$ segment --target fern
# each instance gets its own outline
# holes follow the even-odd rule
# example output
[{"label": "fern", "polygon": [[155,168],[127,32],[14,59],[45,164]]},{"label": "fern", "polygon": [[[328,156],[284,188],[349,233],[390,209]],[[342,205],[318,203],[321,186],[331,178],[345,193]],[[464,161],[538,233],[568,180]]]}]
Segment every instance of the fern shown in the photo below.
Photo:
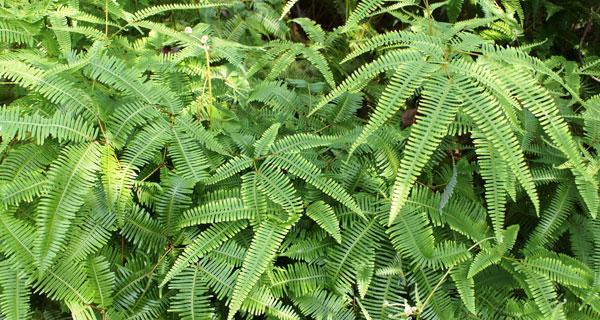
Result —
[{"label": "fern", "polygon": [[[459,98],[454,95],[453,90],[453,80],[441,77],[437,77],[430,83],[425,83],[423,100],[421,106],[421,110],[416,124],[411,130],[404,156],[400,164],[400,167],[392,193],[392,199],[390,211],[389,224],[391,224],[405,203],[411,188],[422,169],[443,137],[446,133],[448,126],[453,119],[458,109]],[[419,143],[417,143],[418,139],[424,139]]]},{"label": "fern", "polygon": [[326,231],[340,244],[342,240],[339,227],[339,223],[335,214],[332,208],[325,203],[321,201],[311,204],[306,210],[306,214],[318,224]]},{"label": "fern", "polygon": [[38,231],[38,239],[35,245],[34,250],[39,269],[42,273],[51,266],[58,252],[64,243],[65,237],[72,220],[79,208],[83,203],[83,198],[88,190],[92,187],[95,180],[95,174],[98,169],[99,149],[97,144],[93,143],[86,146],[69,148],[57,159],[48,173],[49,182],[60,187],[49,191],[47,196],[42,199],[39,205],[39,213],[37,221]]},{"label": "fern", "polygon": [[229,307],[228,319],[232,319],[241,307],[243,302],[248,296],[259,279],[260,275],[266,270],[287,231],[292,226],[289,222],[282,225],[278,225],[271,221],[267,220],[260,225],[244,259],[243,264],[233,290]]},{"label": "fern", "polygon": [[226,240],[234,235],[247,225],[244,221],[238,222],[219,224],[215,224],[213,227],[206,230],[199,236],[187,247],[182,256],[180,256],[164,279],[163,278],[162,286],[186,268],[189,264],[194,262],[205,254],[215,249]]},{"label": "fern", "polygon": [[45,139],[51,136],[60,140],[58,141],[69,141],[78,142],[93,141],[97,135],[97,130],[92,126],[86,123],[84,119],[59,112],[57,112],[50,118],[44,118],[38,115],[20,116],[19,108],[12,110],[0,110],[0,128],[3,136],[10,137],[16,137],[22,140],[30,138],[34,138],[37,144],[43,144]]},{"label": "fern", "polygon": [[31,311],[29,298],[31,290],[31,284],[23,271],[15,270],[15,268],[8,263],[3,263],[0,267],[0,287],[2,288],[2,292],[0,295],[0,311],[3,316],[8,319],[20,319],[29,317]]},{"label": "fern", "polygon": [[0,317],[4,319],[312,319],[600,319],[597,279],[600,266],[598,208],[600,128],[597,46],[593,36],[596,20],[580,7],[595,9],[581,0],[561,3],[560,9],[541,2],[497,1],[403,1],[367,0],[330,3],[315,1],[198,1],[188,4],[151,0],[139,2],[82,0],[78,1],[3,1],[0,8]]},{"label": "fern", "polygon": [[207,293],[207,287],[205,282],[201,277],[201,272],[196,268],[190,267],[173,281],[170,284],[170,289],[178,290],[178,293],[172,297],[172,302],[170,310],[168,311],[178,313],[182,319],[211,319],[212,309],[210,305],[210,297]]},{"label": "fern", "polygon": [[102,256],[99,256],[95,258],[87,261],[86,269],[88,276],[88,281],[93,288],[96,294],[94,298],[94,302],[98,303],[99,306],[104,307],[109,306],[112,301],[112,291],[114,286],[115,278],[113,272],[109,269],[110,265],[108,261]]}]

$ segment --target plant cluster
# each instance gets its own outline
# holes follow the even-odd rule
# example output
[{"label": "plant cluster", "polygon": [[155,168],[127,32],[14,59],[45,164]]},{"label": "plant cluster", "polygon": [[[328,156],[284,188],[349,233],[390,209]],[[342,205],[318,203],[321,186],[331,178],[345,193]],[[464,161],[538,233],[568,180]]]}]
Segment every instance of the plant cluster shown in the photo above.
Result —
[{"label": "plant cluster", "polygon": [[[600,7],[584,2],[497,0],[445,1],[387,0],[337,1],[219,0],[185,2],[94,0],[0,0],[0,319],[596,319],[600,318],[600,156],[600,60],[595,56]],[[588,5],[592,13],[575,15],[571,8]],[[327,24],[320,23],[322,10],[335,13]],[[560,17],[565,24],[554,27],[542,21]],[[582,37],[559,35],[568,25]]]}]

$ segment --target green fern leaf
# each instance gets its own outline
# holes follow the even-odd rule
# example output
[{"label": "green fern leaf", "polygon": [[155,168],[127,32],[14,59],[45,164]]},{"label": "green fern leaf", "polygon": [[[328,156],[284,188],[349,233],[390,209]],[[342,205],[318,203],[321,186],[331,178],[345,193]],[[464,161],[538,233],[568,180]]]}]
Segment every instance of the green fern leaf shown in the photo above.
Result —
[{"label": "green fern leaf", "polygon": [[318,225],[326,231],[340,244],[342,240],[340,232],[339,222],[332,208],[323,201],[318,201],[314,203],[307,207],[306,212],[307,216],[314,220]]},{"label": "green fern leaf", "polygon": [[16,205],[23,201],[30,202],[35,198],[46,193],[48,182],[43,174],[38,171],[34,171],[29,174],[13,181],[8,182],[4,184],[0,184],[0,198],[5,205]]},{"label": "green fern leaf", "polygon": [[8,261],[3,261],[0,265],[0,288],[3,290],[0,294],[0,314],[6,319],[25,319],[30,317],[31,311],[30,303],[31,285],[30,281],[26,274],[23,270],[17,270],[17,268]]},{"label": "green fern leaf", "polygon": [[205,182],[210,185],[226,179],[250,167],[254,164],[254,160],[244,155],[240,155],[231,159],[226,163],[217,168],[215,174]]},{"label": "green fern leaf", "polygon": [[291,182],[278,167],[269,165],[266,161],[261,166],[257,172],[256,170],[256,177],[258,188],[272,201],[278,204],[287,212],[292,215],[302,212],[302,200],[298,195]]},{"label": "green fern leaf", "polygon": [[424,166],[437,147],[441,140],[446,134],[449,125],[454,118],[458,110],[459,98],[454,90],[453,80],[441,76],[437,76],[426,82],[423,91],[423,96],[416,122],[412,127],[404,155],[401,161],[392,194],[389,222],[390,226],[405,204],[412,187]]},{"label": "green fern leaf", "polygon": [[208,320],[212,319],[214,310],[210,305],[211,299],[206,283],[198,267],[189,267],[173,279],[169,285],[169,289],[173,290],[177,290],[177,294],[172,297],[169,311],[177,313],[182,319],[203,320]]},{"label": "green fern leaf", "polygon": [[329,102],[339,97],[344,93],[348,91],[353,92],[357,91],[365,87],[371,79],[373,79],[376,75],[389,70],[394,70],[403,63],[418,61],[422,61],[422,54],[416,50],[408,49],[406,50],[400,50],[392,51],[381,56],[372,62],[362,66],[354,72],[324,98],[310,111],[309,116],[313,115],[325,106]]},{"label": "green fern leaf", "polygon": [[190,206],[192,202],[191,196],[194,183],[187,179],[171,173],[168,177],[163,179],[164,186],[163,193],[157,196],[155,202],[158,220],[162,227],[165,231],[164,234],[171,236],[175,234],[179,228],[179,222],[180,216],[184,210]]},{"label": "green fern leaf", "polygon": [[46,270],[44,276],[37,281],[34,286],[37,293],[45,293],[50,299],[77,302],[87,304],[91,303],[94,293],[88,283],[85,270],[83,265],[78,263],[66,263],[60,262],[54,267]]},{"label": "green fern leaf", "polygon": [[420,62],[409,62],[399,67],[382,94],[374,113],[360,135],[352,145],[349,152],[351,156],[357,147],[364,143],[373,133],[379,129],[400,109],[404,109],[406,101],[423,82],[435,69],[430,63]]},{"label": "green fern leaf", "polygon": [[192,263],[196,262],[199,258],[217,248],[224,242],[235,235],[248,224],[244,221],[235,221],[235,222],[215,224],[200,234],[191,244],[187,246],[184,252],[179,257],[160,284],[161,287],[179,274]]},{"label": "green fern leaf", "polygon": [[296,154],[287,154],[283,156],[274,156],[268,159],[266,163],[271,163],[275,166],[284,169],[306,181],[329,196],[340,202],[359,215],[364,216],[361,210],[358,206],[356,202],[344,188],[335,181],[322,175],[321,170],[300,155]]},{"label": "green fern leaf", "polygon": [[257,215],[263,214],[267,209],[267,198],[260,190],[259,184],[259,180],[256,172],[250,172],[242,176],[241,195],[243,202],[244,206],[250,210],[251,210],[250,216],[247,218],[253,218]]},{"label": "green fern leaf", "polygon": [[588,288],[590,287],[593,276],[585,270],[568,265],[564,263],[559,259],[547,257],[543,257],[539,258],[526,259],[523,263],[525,267],[534,272],[548,277],[550,280],[555,281],[564,285],[574,286],[584,288]]},{"label": "green fern leaf", "polygon": [[273,143],[274,142],[281,124],[275,123],[268,128],[263,134],[260,139],[257,140],[254,144],[254,157],[260,157],[266,155],[270,150]]},{"label": "green fern leaf", "polygon": [[237,198],[226,198],[209,202],[197,207],[185,211],[179,222],[180,228],[203,224],[211,224],[221,222],[238,221],[236,220],[253,219],[257,213],[245,206],[241,199]]},{"label": "green fern leaf", "polygon": [[130,23],[138,21],[143,20],[151,16],[162,13],[162,12],[178,10],[186,10],[201,9],[226,6],[229,5],[225,2],[220,3],[209,3],[187,4],[168,4],[152,6],[137,11],[129,16],[128,19]]},{"label": "green fern leaf", "polygon": [[158,221],[153,218],[141,207],[136,204],[133,207],[130,213],[124,217],[124,225],[121,234],[135,245],[141,248],[146,248],[147,252],[161,250],[166,243],[167,239],[163,233],[162,227]]},{"label": "green fern leaf", "polygon": [[[371,219],[368,221],[361,219],[342,232],[342,243],[338,246],[332,247],[327,253],[329,262],[325,265],[329,282],[337,292],[349,292],[352,283],[356,283],[357,271],[356,266],[366,263],[370,264],[372,259],[374,259],[373,251],[376,245],[380,241],[381,231],[375,219]],[[365,285],[364,292],[367,291]]]},{"label": "green fern leaf", "polygon": [[142,76],[137,72],[127,67],[124,62],[114,57],[104,54],[90,58],[86,69],[88,76],[101,82],[113,87],[118,90],[123,91],[133,96],[139,97],[147,104],[155,105],[159,103],[160,99],[159,91],[155,89],[148,83],[142,81]]},{"label": "green fern leaf", "polygon": [[109,262],[102,256],[98,256],[87,260],[86,269],[88,278],[88,282],[95,292],[93,301],[102,307],[107,307],[111,305],[112,301],[112,292],[115,282],[115,276],[111,270]]},{"label": "green fern leaf", "polygon": [[0,132],[3,136],[12,137],[16,137],[22,141],[31,137],[35,139],[36,143],[41,144],[50,136],[57,138],[60,142],[69,141],[78,142],[93,141],[97,135],[97,129],[81,118],[60,112],[56,112],[51,118],[45,118],[38,115],[21,116],[19,108],[11,109],[6,109],[2,108],[0,111]]},{"label": "green fern leaf", "polygon": [[281,224],[270,220],[266,220],[259,225],[252,242],[244,259],[240,273],[236,280],[229,307],[228,320],[233,319],[235,314],[240,310],[242,304],[258,281],[260,276],[266,271],[280,245],[288,231],[293,226],[289,223]]},{"label": "green fern leaf", "polygon": [[58,75],[48,74],[39,69],[21,62],[13,60],[4,60],[0,62],[0,76],[15,82],[23,87],[37,91],[48,100],[58,105],[71,112],[84,115],[86,119],[93,119],[97,112],[89,96],[82,90],[77,87],[71,82]]},{"label": "green fern leaf", "polygon": [[21,220],[14,217],[9,213],[5,212],[3,207],[0,206],[0,235],[0,240],[2,240],[4,253],[17,264],[20,268],[28,271],[32,271],[35,258],[32,248],[35,241],[35,229]]},{"label": "green fern leaf", "polygon": [[5,43],[13,43],[26,45],[30,46],[34,43],[33,33],[20,23],[17,23],[14,21],[7,20],[0,22],[0,42]]},{"label": "green fern leaf", "polygon": [[505,218],[506,188],[508,178],[508,168],[501,158],[493,144],[488,140],[478,131],[473,131],[473,136],[480,167],[480,173],[485,182],[485,197],[487,204],[488,211],[491,217],[493,227],[497,241],[502,242],[503,231]]},{"label": "green fern leaf", "polygon": [[456,86],[465,102],[464,111],[472,118],[473,118],[481,131],[494,146],[498,152],[511,169],[529,196],[537,212],[539,212],[539,198],[536,191],[530,171],[525,162],[525,158],[515,136],[510,129],[509,123],[500,113],[492,111],[499,108],[497,100],[491,95],[478,89],[474,86],[470,86],[468,83]]},{"label": "green fern leaf", "polygon": [[38,237],[34,249],[39,270],[42,274],[50,267],[63,246],[67,232],[77,212],[84,201],[84,197],[91,188],[96,180],[96,173],[99,168],[100,148],[95,142],[90,144],[78,147],[67,147],[48,172],[48,177],[51,187],[48,192],[47,196],[43,197],[38,207],[39,212],[37,217]]}]

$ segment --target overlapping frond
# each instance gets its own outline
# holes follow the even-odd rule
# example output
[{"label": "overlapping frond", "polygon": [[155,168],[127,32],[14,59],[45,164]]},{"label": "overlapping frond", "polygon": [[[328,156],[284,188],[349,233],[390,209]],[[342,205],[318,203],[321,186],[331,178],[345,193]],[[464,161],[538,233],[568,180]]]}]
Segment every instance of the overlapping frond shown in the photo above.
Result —
[{"label": "overlapping frond", "polygon": [[63,246],[66,235],[77,212],[83,203],[83,199],[93,186],[96,179],[96,173],[99,168],[98,163],[100,155],[100,148],[96,142],[78,147],[71,147],[66,149],[53,164],[48,173],[49,182],[55,187],[48,191],[47,195],[42,198],[38,207],[39,212],[37,217],[38,237],[34,249],[39,270],[43,273],[52,265],[58,253]]}]

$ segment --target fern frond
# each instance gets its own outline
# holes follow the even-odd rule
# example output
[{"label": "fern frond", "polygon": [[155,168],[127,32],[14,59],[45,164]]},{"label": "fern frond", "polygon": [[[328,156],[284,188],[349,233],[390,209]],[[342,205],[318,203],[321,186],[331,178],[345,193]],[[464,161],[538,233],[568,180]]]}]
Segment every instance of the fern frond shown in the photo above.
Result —
[{"label": "fern frond", "polygon": [[457,87],[465,104],[464,110],[475,122],[481,131],[494,146],[498,151],[499,154],[511,169],[527,193],[533,204],[537,212],[539,212],[539,198],[535,188],[531,174],[525,162],[525,158],[515,136],[510,129],[508,121],[498,111],[499,108],[497,100],[491,95],[484,91],[479,90],[474,86],[470,87],[468,79],[466,84],[458,85]]},{"label": "fern frond", "polygon": [[4,184],[0,184],[0,198],[5,205],[17,205],[21,202],[31,202],[35,198],[46,193],[48,182],[43,174],[38,171],[34,171],[29,174]]},{"label": "fern frond", "polygon": [[395,70],[397,66],[403,63],[418,61],[422,61],[423,58],[421,53],[413,49],[408,49],[404,50],[395,50],[387,53],[374,60],[374,61],[360,67],[325,97],[310,111],[309,116],[313,115],[325,106],[329,102],[339,97],[345,92],[355,92],[365,87],[376,75],[389,70]]},{"label": "fern frond", "polygon": [[318,70],[329,85],[333,88],[335,87],[335,82],[333,76],[333,74],[325,57],[319,50],[313,46],[309,46],[307,47],[303,47],[300,52],[303,57],[307,60]]},{"label": "fern frond", "polygon": [[217,248],[223,243],[232,237],[245,227],[248,225],[245,221],[235,221],[233,222],[215,224],[203,232],[197,237],[193,241],[178,258],[165,277],[160,284],[161,287],[179,274],[192,263],[194,263],[204,255]]},{"label": "fern frond", "polygon": [[134,103],[125,104],[117,107],[115,111],[111,113],[111,117],[107,123],[107,131],[110,141],[117,147],[122,147],[125,143],[135,127],[136,128],[154,120],[160,115],[155,106],[141,102],[132,102]]},{"label": "fern frond", "polygon": [[425,34],[416,33],[407,31],[391,31],[380,35],[375,36],[360,43],[357,47],[353,48],[352,52],[345,56],[341,63],[347,62],[365,53],[376,50],[378,48],[383,48],[391,46],[399,46],[397,45],[405,46],[421,44],[425,45],[434,46],[441,50],[442,50],[443,43],[442,39]]},{"label": "fern frond", "polygon": [[284,153],[288,154],[293,153],[298,153],[302,151],[318,147],[327,146],[333,143],[338,137],[332,136],[324,136],[306,133],[299,133],[292,135],[286,136],[277,140],[273,145],[270,151],[273,154],[280,154]]},{"label": "fern frond", "polygon": [[83,118],[60,112],[56,112],[51,118],[45,118],[37,114],[21,116],[19,108],[10,109],[2,108],[0,111],[0,134],[7,137],[15,137],[20,140],[25,140],[29,138],[35,139],[36,143],[41,144],[50,136],[57,138],[61,142],[69,141],[78,142],[93,141],[98,133],[96,128],[85,121]]},{"label": "fern frond", "polygon": [[254,164],[254,160],[244,155],[240,155],[231,159],[226,163],[217,168],[215,174],[206,181],[206,184],[211,185],[231,177],[236,174],[250,167]]},{"label": "fern frond", "polygon": [[46,294],[50,299],[78,302],[88,304],[92,302],[93,292],[87,281],[86,273],[82,264],[76,263],[64,263],[60,262],[54,267],[46,270],[43,277],[34,284],[35,292]]},{"label": "fern frond", "polygon": [[360,1],[347,19],[345,25],[341,28],[344,30],[348,30],[352,28],[357,26],[361,21],[369,17],[371,13],[376,12],[374,11],[381,9],[385,5],[386,1],[384,0],[363,0],[365,1]]},{"label": "fern frond", "polygon": [[[132,169],[141,167],[151,160],[159,150],[161,150],[168,141],[170,137],[170,129],[167,123],[161,119],[161,120],[147,125],[143,130],[138,133],[128,145],[122,157],[124,163],[123,170],[126,172]],[[127,176],[123,175],[119,182],[121,184],[125,182]]]},{"label": "fern frond", "polygon": [[63,78],[59,75],[47,74],[43,71],[39,69],[21,62],[13,60],[0,60],[0,76],[15,82],[24,87],[38,92],[51,102],[56,104],[71,112],[84,115],[88,119],[94,117],[97,111],[96,111],[90,98],[85,92],[77,87],[71,82]]},{"label": "fern frond", "polygon": [[287,212],[292,215],[302,212],[302,200],[298,195],[290,180],[278,167],[269,165],[265,161],[256,172],[257,187],[271,200],[279,205]]},{"label": "fern frond", "polygon": [[355,318],[351,311],[347,308],[348,300],[347,296],[337,295],[324,290],[321,290],[296,298],[294,302],[304,314],[311,316],[315,319],[325,319],[330,318],[342,320],[350,320]]},{"label": "fern frond", "polygon": [[389,223],[391,225],[405,203],[412,187],[423,168],[445,135],[449,125],[456,115],[460,101],[453,88],[455,87],[453,80],[437,75],[424,84],[423,95],[416,122],[413,126],[399,168],[392,194]]},{"label": "fern frond", "polygon": [[256,172],[250,172],[242,176],[241,192],[240,191],[244,206],[250,210],[252,215],[247,218],[254,218],[255,215],[259,215],[263,213],[267,210],[267,198],[260,190],[258,177]]},{"label": "fern frond", "polygon": [[281,224],[270,220],[266,220],[259,225],[245,258],[239,275],[236,280],[229,306],[228,320],[233,319],[235,315],[240,309],[242,304],[258,281],[260,276],[265,272],[275,255],[283,239],[292,225],[289,223]]},{"label": "fern frond", "polygon": [[121,231],[121,234],[139,248],[146,248],[147,251],[157,251],[162,249],[166,243],[167,239],[163,233],[163,230],[159,222],[153,218],[141,207],[137,205],[134,205],[130,213],[124,217],[124,225]]},{"label": "fern frond", "polygon": [[[555,289],[551,281],[545,277],[537,274],[524,268],[518,270],[526,276],[525,281],[527,284],[529,291],[541,313],[546,317],[551,317],[554,313],[554,307],[558,301],[558,297]],[[566,319],[563,313],[562,308],[559,311],[558,319]]]},{"label": "fern frond", "polygon": [[506,190],[509,177],[508,172],[509,169],[502,160],[499,152],[490,141],[485,138],[480,132],[474,130],[473,136],[478,158],[478,163],[480,167],[480,173],[485,182],[485,196],[487,208],[491,218],[494,231],[497,241],[502,242],[502,231],[504,227],[505,216]]},{"label": "fern frond", "polygon": [[175,234],[179,229],[179,220],[183,210],[189,207],[192,202],[191,195],[194,182],[175,174],[171,174],[163,180],[164,185],[162,194],[156,196],[155,205],[156,208],[158,221],[161,225],[166,235],[171,236]]},{"label": "fern frond", "polygon": [[387,231],[393,244],[397,251],[408,257],[412,258],[417,265],[427,266],[431,266],[431,262],[434,256],[435,247],[434,240],[433,230],[425,213],[418,210],[406,208],[401,210],[400,214],[395,218],[394,223]]},{"label": "fern frond", "polygon": [[0,235],[0,239],[3,243],[3,251],[10,260],[15,261],[18,266],[25,270],[32,271],[35,258],[32,248],[35,241],[35,229],[22,220],[16,218],[9,213],[5,211],[3,207],[0,207]]},{"label": "fern frond", "polygon": [[360,135],[352,145],[349,152],[350,155],[376,131],[382,127],[399,109],[404,109],[405,102],[435,69],[432,65],[426,62],[409,62],[400,66],[394,74],[382,94],[375,110],[368,123],[364,128]]},{"label": "fern frond", "polygon": [[240,198],[226,198],[209,202],[202,205],[185,211],[179,221],[180,228],[203,224],[211,224],[221,222],[238,221],[236,220],[252,219],[255,217],[256,213],[244,204]]},{"label": "fern frond", "polygon": [[73,229],[67,243],[65,250],[66,255],[63,256],[65,261],[75,261],[77,262],[85,260],[89,255],[94,253],[107,244],[111,236],[111,232],[114,228],[115,220],[115,216],[110,213],[106,214],[98,207],[94,207],[89,214],[83,216],[76,221],[77,229]]},{"label": "fern frond", "polygon": [[275,123],[268,128],[263,134],[260,139],[257,140],[254,144],[254,156],[259,157],[263,156],[269,152],[276,137],[281,124]]},{"label": "fern frond", "polygon": [[102,307],[107,307],[111,305],[112,301],[112,292],[115,281],[115,275],[110,269],[110,264],[104,256],[98,256],[87,260],[86,269],[88,278],[88,282],[95,292],[93,301]]},{"label": "fern frond", "polygon": [[172,280],[169,285],[169,289],[173,290],[177,290],[177,294],[171,297],[171,303],[168,311],[178,313],[181,319],[204,320],[208,320],[212,319],[214,309],[210,305],[211,294],[210,296],[207,286],[198,267],[189,267]]},{"label": "fern frond", "polygon": [[381,230],[375,219],[372,218],[368,221],[361,219],[353,224],[351,227],[342,231],[342,241],[340,245],[333,247],[327,251],[328,261],[326,268],[327,275],[331,285],[335,290],[341,293],[346,292],[350,289],[350,285],[357,281],[356,267],[375,258],[373,250],[377,244],[381,239]]},{"label": "fern frond", "polygon": [[203,9],[217,7],[221,7],[228,6],[229,3],[223,2],[221,3],[209,3],[187,4],[170,4],[158,5],[145,8],[135,12],[128,17],[128,20],[130,23],[138,21],[143,20],[151,16],[162,13],[167,11],[182,10]]},{"label": "fern frond", "polygon": [[598,183],[590,178],[585,172],[583,160],[572,137],[566,121],[560,115],[559,110],[555,104],[553,99],[545,88],[540,86],[537,82],[530,74],[523,70],[517,70],[502,78],[511,85],[511,89],[515,91],[525,107],[529,109],[540,121],[544,130],[548,135],[553,143],[567,158],[570,163],[571,170],[576,178],[576,184],[578,189],[586,204],[588,210],[593,217],[598,211],[598,205],[600,202],[598,192]]},{"label": "fern frond", "polygon": [[469,268],[467,277],[471,278],[489,266],[500,263],[503,256],[506,252],[512,249],[516,240],[518,231],[519,230],[518,225],[512,225],[504,230],[502,237],[503,241],[491,248],[485,248],[474,257]]},{"label": "fern frond", "polygon": [[564,263],[560,259],[548,257],[542,257],[538,258],[534,258],[526,259],[522,264],[529,270],[541,275],[545,276],[549,279],[564,285],[574,286],[584,288],[589,288],[592,282],[593,278],[592,274],[587,272],[584,270]]},{"label": "fern frond", "polygon": [[281,20],[290,12],[293,7],[299,0],[287,0],[282,10],[281,16],[280,16],[279,20]]},{"label": "fern frond", "polygon": [[200,147],[197,142],[192,139],[182,128],[176,126],[172,131],[172,139],[169,145],[169,154],[173,161],[177,173],[181,175],[181,176],[194,182],[198,182],[207,178],[209,174],[205,171],[208,167],[208,161],[205,156],[203,151]]},{"label": "fern frond", "polygon": [[85,69],[87,75],[91,78],[99,81],[113,87],[118,90],[143,99],[146,104],[158,104],[160,100],[160,91],[154,88],[146,82],[142,81],[142,76],[136,71],[127,67],[124,62],[114,57],[103,53],[89,59],[88,65]]},{"label": "fern frond", "polygon": [[222,155],[231,156],[231,152],[226,145],[225,145],[215,136],[213,132],[208,131],[204,128],[200,122],[196,121],[190,116],[181,115],[177,117],[176,127],[181,128],[181,130],[186,132],[186,134],[194,138],[198,142],[204,145],[207,149],[218,153]]},{"label": "fern frond", "polygon": [[533,248],[537,246],[543,246],[548,245],[554,235],[554,232],[561,227],[566,220],[573,208],[574,202],[574,194],[572,187],[563,185],[561,184],[556,190],[548,207],[542,213],[540,221],[532,232],[526,246]]},{"label": "fern frond", "polygon": [[321,170],[302,156],[297,154],[287,154],[282,156],[275,156],[268,159],[266,163],[271,163],[275,166],[284,169],[306,181],[329,196],[333,198],[349,208],[362,217],[363,214],[356,202],[344,188],[335,181],[322,175]]},{"label": "fern frond", "polygon": [[[310,19],[302,17],[303,18],[296,18],[291,21],[301,26],[312,42],[316,44],[326,44],[326,40],[327,36],[326,32],[321,28],[321,26]],[[293,0],[289,2],[294,2]]]},{"label": "fern frond", "polygon": [[342,240],[340,232],[339,223],[334,211],[329,205],[322,201],[317,201],[307,207],[306,212],[307,216],[314,220],[318,225],[326,231],[340,244]]},{"label": "fern frond", "polygon": [[39,212],[37,218],[38,236],[34,249],[39,270],[42,274],[50,267],[64,244],[65,238],[76,213],[84,201],[84,197],[91,189],[96,179],[96,173],[99,168],[100,148],[98,144],[92,143],[78,147],[68,147],[54,163],[48,173],[49,182],[52,186],[46,196],[42,198],[38,207]]},{"label": "fern frond", "polygon": [[22,44],[30,46],[34,43],[33,33],[31,31],[26,29],[23,25],[19,23],[15,23],[14,21],[7,20],[0,22],[0,42],[5,43],[13,43]]},{"label": "fern frond", "polygon": [[469,263],[463,263],[453,269],[450,274],[453,281],[466,308],[473,314],[477,314],[476,303],[475,295],[474,282],[473,278],[468,277]]},{"label": "fern frond", "polygon": [[288,266],[285,269],[275,270],[271,276],[271,290],[279,297],[292,293],[293,295],[300,296],[313,292],[322,288],[326,280],[326,277],[323,271],[318,266],[304,263],[295,263]]},{"label": "fern frond", "polygon": [[58,151],[55,144],[49,143],[41,146],[34,144],[27,144],[16,146],[5,157],[0,168],[0,180],[7,181],[14,181],[27,176],[34,172],[46,167],[56,158]]},{"label": "fern frond", "polygon": [[2,288],[2,292],[0,294],[0,314],[7,319],[25,319],[30,317],[31,311],[30,303],[31,285],[29,278],[23,270],[19,270],[8,261],[3,261],[0,265],[0,288]]}]

